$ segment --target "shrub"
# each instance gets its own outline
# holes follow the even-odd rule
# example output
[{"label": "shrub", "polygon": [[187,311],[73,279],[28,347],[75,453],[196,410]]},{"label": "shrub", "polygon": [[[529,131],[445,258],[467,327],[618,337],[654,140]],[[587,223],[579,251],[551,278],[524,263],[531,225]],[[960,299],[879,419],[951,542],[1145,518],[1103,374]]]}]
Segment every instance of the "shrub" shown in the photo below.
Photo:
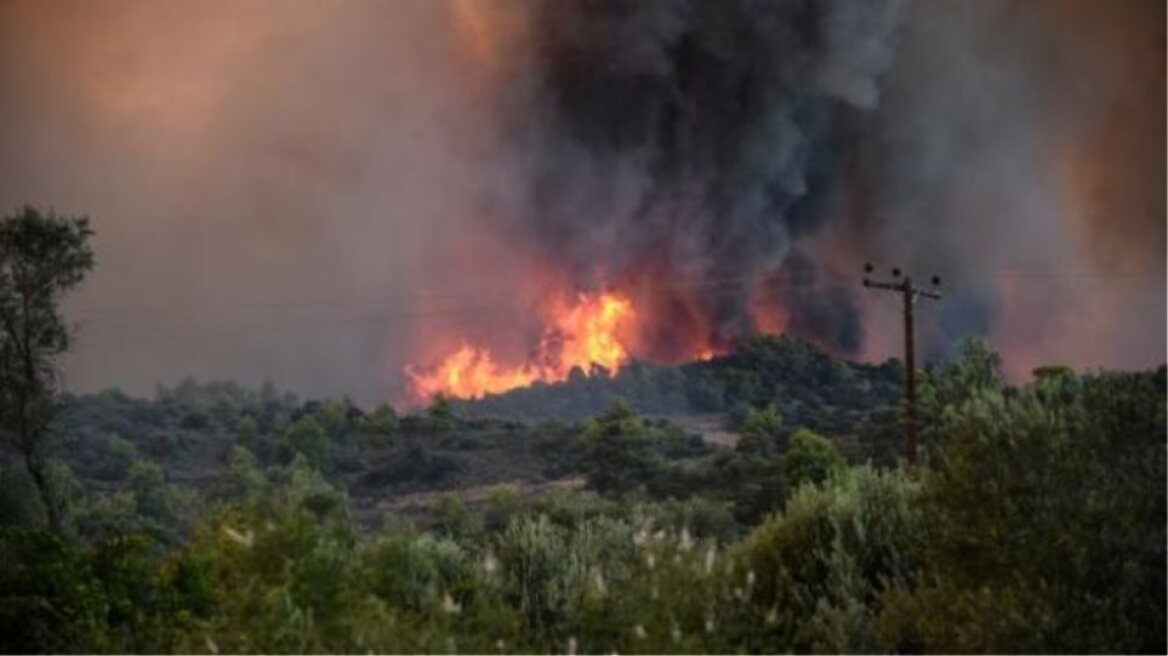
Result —
[{"label": "shrub", "polygon": [[99,586],[90,574],[81,553],[62,538],[45,532],[13,529],[0,529],[0,561],[5,565],[0,570],[0,649],[6,653],[52,653],[68,651],[98,651],[104,647],[104,605]]},{"label": "shrub", "polygon": [[390,438],[398,431],[399,423],[397,415],[390,405],[383,403],[363,418],[361,425],[362,431],[371,438],[371,442],[379,447],[390,443]]},{"label": "shrub", "polygon": [[214,498],[239,502],[248,502],[261,492],[267,482],[263,473],[259,468],[257,458],[245,447],[237,444],[232,447],[227,456],[226,467],[216,484],[213,494]]},{"label": "shrub", "polygon": [[781,416],[773,403],[762,409],[749,409],[741,425],[741,438],[736,446],[737,450],[743,453],[767,457],[772,457],[784,450],[783,438],[785,434]]},{"label": "shrub", "polygon": [[819,485],[832,477],[840,475],[847,467],[846,461],[833,444],[825,438],[807,429],[800,429],[790,437],[790,446],[782,458],[783,472],[788,485],[792,488],[805,484]]},{"label": "shrub", "polygon": [[882,594],[897,585],[914,582],[919,575],[917,538],[921,531],[921,515],[916,506],[920,488],[901,472],[880,472],[863,467],[830,479],[822,487],[804,486],[797,490],[782,513],[769,519],[748,537],[738,552],[742,568],[753,573],[757,584],[751,595],[750,612],[756,620],[745,634],[745,648],[752,651],[841,652],[875,652],[885,650],[875,619],[882,607]]},{"label": "shrub", "polygon": [[467,541],[478,535],[481,530],[481,526],[478,517],[471,514],[459,497],[451,493],[445,493],[438,498],[434,511],[434,529],[437,534],[459,541]]},{"label": "shrub", "polygon": [[489,532],[497,533],[505,529],[514,518],[523,511],[523,500],[516,488],[510,485],[497,485],[491,489],[483,514],[483,526]]},{"label": "shrub", "polygon": [[304,455],[310,462],[317,463],[321,462],[329,442],[328,436],[319,423],[310,416],[304,416],[294,422],[287,430],[284,435],[284,442],[286,446],[299,453]]},{"label": "shrub", "polygon": [[97,444],[97,460],[95,472],[98,476],[110,480],[120,480],[125,478],[137,457],[137,449],[134,443],[121,437],[115,433],[107,433],[102,435]]},{"label": "shrub", "polygon": [[1163,652],[1165,648],[1165,497],[1165,392],[1163,379],[1144,373],[1082,378],[1063,375],[1044,378],[1020,390],[984,389],[945,413],[943,456],[925,478],[928,526],[925,554],[931,573],[926,585],[901,597],[897,613],[889,613],[887,629],[903,643],[933,651],[1090,652]]}]

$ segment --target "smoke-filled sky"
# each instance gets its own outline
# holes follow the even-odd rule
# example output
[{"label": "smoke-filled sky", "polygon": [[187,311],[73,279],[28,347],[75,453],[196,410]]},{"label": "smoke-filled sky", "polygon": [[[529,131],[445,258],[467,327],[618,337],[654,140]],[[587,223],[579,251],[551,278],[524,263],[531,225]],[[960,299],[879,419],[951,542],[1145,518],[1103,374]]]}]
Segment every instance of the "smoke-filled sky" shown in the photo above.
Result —
[{"label": "smoke-filled sky", "polygon": [[944,278],[945,301],[920,305],[921,345],[935,357],[966,333],[990,335],[1017,376],[1047,361],[1090,367],[1144,367],[1165,359],[1165,7],[1156,0],[904,0],[734,1],[310,0],[7,0],[0,4],[0,209],[29,203],[93,218],[98,267],[67,305],[80,335],[64,372],[70,390],[117,385],[140,393],[185,377],[266,380],[307,394],[350,395],[361,401],[401,397],[403,365],[435,357],[461,339],[485,341],[503,353],[521,351],[539,329],[533,307],[551,289],[619,285],[648,319],[638,355],[669,360],[694,339],[726,344],[761,327],[759,307],[775,309],[784,328],[843,355],[878,360],[900,352],[899,299],[858,287],[864,261]]}]

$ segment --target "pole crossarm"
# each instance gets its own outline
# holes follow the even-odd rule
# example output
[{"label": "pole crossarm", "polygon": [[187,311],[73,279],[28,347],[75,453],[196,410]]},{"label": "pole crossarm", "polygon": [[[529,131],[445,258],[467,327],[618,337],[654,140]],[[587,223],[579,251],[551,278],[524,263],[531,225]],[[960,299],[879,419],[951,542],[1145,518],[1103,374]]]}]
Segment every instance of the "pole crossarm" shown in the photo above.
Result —
[{"label": "pole crossarm", "polygon": [[[922,297],[938,301],[943,297],[939,291],[940,278],[935,275],[931,277],[932,289],[914,286],[911,276],[902,276],[900,268],[893,268],[891,274],[895,281],[885,281],[875,280],[865,277],[862,282],[864,287],[901,293],[903,304],[905,347],[905,402],[906,458],[909,466],[915,466],[917,458],[916,396],[915,391],[915,331],[914,306],[918,298]],[[872,264],[865,264],[865,274],[871,274],[873,270]]]},{"label": "pole crossarm", "polygon": [[[905,282],[890,282],[874,281],[869,279],[865,279],[862,284],[866,287],[901,292],[905,291]],[[914,287],[909,291],[916,296],[918,296],[939,300],[944,296],[939,292],[927,289],[923,289]]]},{"label": "pole crossarm", "polygon": [[883,289],[895,291],[902,291],[904,286],[900,283],[892,283],[872,281],[866,278],[863,283],[866,287]]},{"label": "pole crossarm", "polygon": [[942,297],[942,293],[919,289],[914,289],[913,292],[915,296],[924,297],[936,300],[940,300]]}]

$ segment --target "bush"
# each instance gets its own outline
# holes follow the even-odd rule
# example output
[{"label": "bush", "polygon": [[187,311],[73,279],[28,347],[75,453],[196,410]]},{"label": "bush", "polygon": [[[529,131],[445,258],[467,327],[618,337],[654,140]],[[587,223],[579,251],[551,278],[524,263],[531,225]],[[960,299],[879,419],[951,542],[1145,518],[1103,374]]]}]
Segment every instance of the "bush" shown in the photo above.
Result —
[{"label": "bush", "polygon": [[901,598],[898,613],[889,615],[889,628],[904,644],[916,644],[930,651],[991,652],[1165,652],[1165,499],[1162,493],[1166,474],[1165,388],[1163,378],[1141,373],[1080,378],[1063,375],[1041,379],[1021,390],[984,389],[945,414],[943,456],[926,477],[927,539],[925,553],[931,575],[927,585]]},{"label": "bush", "polygon": [[478,535],[481,531],[481,527],[478,517],[472,514],[458,497],[450,492],[439,497],[434,510],[434,522],[433,529],[438,535],[450,538],[457,541],[469,541]]},{"label": "bush", "polygon": [[190,626],[198,610],[188,589],[173,586],[176,580],[160,576],[160,563],[150,542],[140,537],[118,536],[91,548],[80,547],[54,535],[39,531],[0,529],[0,608],[0,650],[9,653],[98,652],[161,652],[173,650],[179,631]]},{"label": "bush", "polygon": [[138,455],[136,445],[114,433],[107,433],[102,435],[97,444],[97,460],[95,470],[95,475],[108,480],[120,480],[125,478]]},{"label": "bush", "polygon": [[38,499],[38,494],[31,477],[22,465],[1,465],[0,470],[0,526],[35,526],[44,524],[42,508]]},{"label": "bush", "polygon": [[516,488],[510,485],[498,485],[491,489],[483,514],[483,526],[489,532],[496,533],[505,529],[515,517],[521,513],[524,507],[523,500]]},{"label": "bush", "polygon": [[51,653],[69,651],[98,651],[103,648],[105,623],[104,606],[100,588],[89,572],[82,554],[62,538],[45,532],[0,528],[0,561],[5,564],[0,570],[0,649],[6,653]]},{"label": "bush", "polygon": [[833,444],[825,438],[807,429],[800,429],[790,437],[790,446],[782,458],[782,467],[787,484],[792,488],[805,484],[818,485],[835,476],[839,475],[846,470],[847,465],[846,461]]},{"label": "bush", "polygon": [[293,451],[301,454],[311,462],[316,463],[321,462],[329,443],[328,435],[318,422],[310,416],[304,416],[294,422],[287,430],[284,435],[284,444]]},{"label": "bush", "polygon": [[391,437],[398,431],[399,423],[397,415],[390,405],[383,403],[363,418],[361,426],[364,433],[372,437],[375,444],[381,446],[387,445]]},{"label": "bush", "polygon": [[764,457],[772,457],[781,452],[785,449],[784,439],[785,433],[781,417],[773,403],[762,409],[750,409],[743,420],[741,428],[741,437],[735,448],[742,453]]},{"label": "bush", "polygon": [[659,459],[653,452],[649,431],[645,424],[624,401],[616,401],[603,416],[585,423],[581,439],[583,446],[585,466],[589,475],[589,485],[601,492],[620,492],[630,490],[651,480],[655,475],[659,466]]},{"label": "bush", "polygon": [[237,502],[245,502],[253,500],[263,489],[267,481],[263,473],[259,468],[257,459],[246,447],[239,445],[234,445],[228,453],[226,467],[215,486],[213,497],[219,500],[227,500]]},{"label": "bush", "polygon": [[921,531],[921,514],[917,508],[918,486],[900,472],[880,472],[864,467],[830,479],[821,487],[805,486],[798,489],[782,514],[772,517],[750,535],[739,550],[740,565],[758,581],[751,595],[750,612],[755,620],[745,635],[745,648],[751,651],[842,652],[873,653],[889,649],[881,640],[876,619],[882,607],[882,594],[898,585],[908,585],[919,577],[916,540]]}]

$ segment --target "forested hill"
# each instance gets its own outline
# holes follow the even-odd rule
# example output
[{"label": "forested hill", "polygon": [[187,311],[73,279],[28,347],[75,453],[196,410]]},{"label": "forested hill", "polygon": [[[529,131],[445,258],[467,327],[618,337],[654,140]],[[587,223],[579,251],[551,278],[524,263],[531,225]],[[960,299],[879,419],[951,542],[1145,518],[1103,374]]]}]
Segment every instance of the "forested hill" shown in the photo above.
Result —
[{"label": "forested hill", "polygon": [[600,414],[616,399],[624,400],[640,413],[662,415],[725,412],[740,416],[749,408],[774,404],[788,421],[830,433],[852,433],[869,413],[898,399],[902,375],[900,364],[893,359],[881,365],[860,364],[834,358],[807,343],[786,337],[767,337],[744,341],[731,354],[677,366],[666,366],[634,361],[613,375],[600,368],[588,375],[577,369],[565,383],[536,385],[472,402],[455,404],[463,416],[576,420]]},{"label": "forested hill", "polygon": [[[809,428],[833,440],[852,461],[892,462],[899,447],[895,409],[900,375],[895,362],[875,367],[839,361],[803,343],[783,338],[759,338],[724,357],[673,367],[634,363],[611,377],[600,371],[556,385],[542,385],[474,402],[444,401],[402,416],[390,405],[362,409],[345,399],[303,400],[268,384],[257,390],[228,381],[201,383],[188,380],[172,388],[160,387],[153,398],[136,398],[113,388],[96,394],[64,396],[47,453],[84,507],[74,514],[83,529],[105,534],[111,525],[125,529],[142,523],[128,495],[136,486],[163,489],[172,507],[156,528],[177,540],[207,501],[230,497],[223,480],[246,461],[270,475],[299,459],[344,493],[362,523],[377,524],[389,506],[399,507],[403,498],[452,490],[471,490],[504,483],[530,490],[563,483],[591,473],[581,441],[588,419],[607,414],[617,405],[644,416],[645,449],[623,475],[639,477],[636,483],[658,497],[689,496],[705,489],[736,504],[738,516],[755,518],[771,502],[763,500],[770,476],[756,459],[770,453],[797,429]],[[11,494],[0,494],[0,518],[18,519],[32,512],[22,500],[31,496],[20,466],[13,458],[0,473]],[[685,418],[703,412],[707,423],[729,439],[712,445]],[[740,433],[753,431],[777,442],[733,449]]]}]

